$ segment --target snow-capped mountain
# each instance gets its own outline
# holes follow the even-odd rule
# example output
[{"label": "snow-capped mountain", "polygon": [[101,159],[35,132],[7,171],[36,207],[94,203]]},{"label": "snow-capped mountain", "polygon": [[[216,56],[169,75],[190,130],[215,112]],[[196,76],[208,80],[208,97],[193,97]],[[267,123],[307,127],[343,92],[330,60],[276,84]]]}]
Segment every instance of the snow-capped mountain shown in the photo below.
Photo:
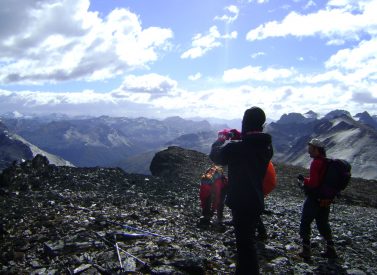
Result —
[{"label": "snow-capped mountain", "polygon": [[[339,116],[329,115],[311,125],[299,135],[295,130],[296,138],[291,139],[289,135],[285,136],[287,145],[285,148],[279,147],[277,149],[276,160],[283,162],[308,168],[310,164],[311,160],[307,152],[307,142],[312,138],[319,138],[325,143],[327,151],[328,157],[345,159],[352,164],[352,172],[353,176],[369,179],[377,179],[377,171],[376,167],[377,161],[377,131],[371,127],[353,119],[350,115],[344,112],[338,112]],[[278,140],[283,143],[281,136],[282,132],[278,133],[283,129],[275,126],[271,132],[273,135],[273,141]],[[296,130],[305,128],[296,127]],[[279,148],[284,150],[279,152]],[[293,130],[292,124],[290,129]]]},{"label": "snow-capped mountain", "polygon": [[309,111],[308,112],[304,114],[304,116],[306,119],[310,119],[314,120],[318,119],[318,114],[311,110]]},{"label": "snow-capped mountain", "polygon": [[[3,122],[10,130],[37,147],[52,154],[57,155],[77,166],[94,166],[111,167],[118,166],[129,172],[139,172],[148,173],[150,161],[154,153],[168,146],[179,146],[183,148],[199,151],[207,154],[221,127],[228,128],[232,126],[224,124],[211,125],[207,120],[189,120],[178,117],[172,117],[162,120],[143,118],[108,117],[64,119],[60,115],[58,120],[52,120],[48,118],[3,118]],[[343,158],[349,161],[353,166],[353,176],[371,179],[377,179],[376,160],[377,152],[377,130],[373,126],[375,119],[365,112],[352,117],[348,111],[336,110],[319,119],[317,114],[312,111],[302,114],[298,113],[284,114],[278,121],[267,124],[265,131],[271,134],[273,138],[274,154],[274,161],[308,167],[310,160],[307,153],[307,142],[314,137],[322,139],[326,144],[329,157]]]},{"label": "snow-capped mountain", "polygon": [[356,114],[354,117],[357,120],[362,123],[370,126],[376,129],[377,131],[377,117],[376,115],[374,119],[369,113],[365,111],[366,112]]},{"label": "snow-capped mountain", "polygon": [[332,119],[343,115],[350,116],[352,115],[347,111],[345,110],[341,110],[337,109],[337,110],[332,111],[327,114],[326,114],[324,118],[327,119]]},{"label": "snow-capped mountain", "polygon": [[305,114],[295,113],[283,114],[279,120],[275,123],[283,124],[300,123],[298,124],[305,123],[309,123],[316,120],[318,115],[315,113],[311,111]]}]

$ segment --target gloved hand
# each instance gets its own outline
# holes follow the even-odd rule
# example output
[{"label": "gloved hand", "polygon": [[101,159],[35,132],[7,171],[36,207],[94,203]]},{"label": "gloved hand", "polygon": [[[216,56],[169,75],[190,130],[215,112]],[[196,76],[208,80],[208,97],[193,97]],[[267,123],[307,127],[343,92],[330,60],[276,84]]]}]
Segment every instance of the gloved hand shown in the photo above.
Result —
[{"label": "gloved hand", "polygon": [[218,139],[219,141],[223,141],[223,143],[226,139],[227,141],[229,131],[228,129],[224,129],[224,130],[218,132]]},{"label": "gloved hand", "polygon": [[303,189],[304,187],[304,176],[300,174],[297,176],[297,183],[299,188]]},{"label": "gloved hand", "polygon": [[232,129],[229,131],[230,139],[233,140],[241,140],[241,132],[240,132],[236,129]]},{"label": "gloved hand", "polygon": [[218,140],[222,141],[229,140],[240,140],[241,138],[241,133],[236,129],[224,129],[218,132]]},{"label": "gloved hand", "polygon": [[224,141],[227,140],[231,139],[231,135],[232,135],[229,129],[224,129],[218,132],[218,140]]}]

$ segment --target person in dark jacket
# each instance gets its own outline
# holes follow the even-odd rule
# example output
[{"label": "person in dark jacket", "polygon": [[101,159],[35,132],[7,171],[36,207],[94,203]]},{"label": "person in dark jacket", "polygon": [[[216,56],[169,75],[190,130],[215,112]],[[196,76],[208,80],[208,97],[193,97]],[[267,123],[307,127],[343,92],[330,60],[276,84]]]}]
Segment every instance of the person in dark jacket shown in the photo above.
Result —
[{"label": "person in dark jacket", "polygon": [[237,259],[236,274],[259,274],[259,266],[256,245],[256,240],[255,233],[258,219],[264,208],[263,180],[270,160],[273,156],[272,139],[270,135],[262,132],[266,117],[264,111],[258,107],[253,107],[245,111],[242,122],[242,139],[238,141],[225,141],[219,138],[212,146],[210,157],[213,162],[220,165],[228,165],[228,191],[226,200],[226,204],[232,211],[233,224],[235,231],[237,254]]},{"label": "person in dark jacket", "polygon": [[331,229],[329,223],[329,217],[331,200],[325,199],[327,200],[320,199],[317,192],[324,177],[327,165],[326,152],[323,142],[315,138],[308,142],[308,152],[311,158],[313,158],[310,167],[310,175],[307,179],[301,175],[298,176],[298,181],[302,183],[306,194],[306,198],[303,204],[300,227],[300,237],[302,238],[303,248],[299,255],[300,256],[305,259],[310,259],[311,255],[311,246],[310,242],[311,230],[311,223],[315,220],[319,232],[326,241],[326,251],[322,255],[323,257],[330,258],[336,258],[337,256],[334,246]]}]

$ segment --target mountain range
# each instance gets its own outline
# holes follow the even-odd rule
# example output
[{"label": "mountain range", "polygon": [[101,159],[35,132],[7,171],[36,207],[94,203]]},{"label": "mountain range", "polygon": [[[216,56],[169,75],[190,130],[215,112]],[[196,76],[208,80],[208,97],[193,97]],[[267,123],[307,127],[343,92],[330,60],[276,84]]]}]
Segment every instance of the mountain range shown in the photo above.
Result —
[{"label": "mountain range", "polygon": [[[285,114],[277,121],[266,124],[265,131],[271,134],[273,139],[274,155],[273,162],[285,163],[309,168],[311,160],[307,152],[307,144],[310,139],[314,138],[318,138],[322,140],[326,147],[328,157],[344,159],[351,163],[353,176],[368,179],[377,179],[377,116],[371,116],[366,112],[360,113],[353,116],[348,112],[344,110],[335,110],[320,118],[315,112],[311,111],[304,114],[296,113]],[[210,150],[210,146],[214,140],[215,133],[198,133],[184,136],[182,136],[168,143],[174,145],[185,148],[197,150],[208,154]],[[196,139],[197,143],[193,144]],[[202,138],[206,136],[210,138]]]},{"label": "mountain range", "polygon": [[[163,120],[159,120],[140,117],[136,118],[114,117],[103,116],[99,117],[78,117],[72,118],[64,115],[54,114],[47,116],[24,116],[18,112],[1,115],[2,125],[0,132],[4,132],[5,127],[8,135],[16,136],[31,148],[33,146],[60,158],[78,167],[119,167],[128,172],[150,174],[149,166],[155,153],[169,146],[174,145],[208,154],[212,143],[216,139],[218,130],[241,124],[240,120],[208,119],[185,119],[178,117],[170,117]],[[371,116],[366,112],[360,113],[353,116],[345,110],[335,110],[320,118],[315,112],[311,111],[304,114],[296,113],[285,114],[277,121],[270,121],[264,130],[273,136],[274,156],[273,161],[301,166],[307,168],[311,161],[306,151],[307,143],[310,139],[316,137],[324,141],[329,157],[346,159],[351,163],[353,176],[369,179],[377,179],[377,153],[377,116]],[[32,156],[16,153],[8,159],[27,159]],[[2,150],[8,145],[3,145]]]}]

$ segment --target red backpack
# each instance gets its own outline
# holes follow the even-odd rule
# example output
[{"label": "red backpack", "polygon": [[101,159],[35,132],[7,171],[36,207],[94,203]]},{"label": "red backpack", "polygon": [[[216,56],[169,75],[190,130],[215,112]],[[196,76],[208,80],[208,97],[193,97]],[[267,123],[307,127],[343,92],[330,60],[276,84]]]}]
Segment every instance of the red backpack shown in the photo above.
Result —
[{"label": "red backpack", "polygon": [[277,183],[276,176],[276,172],[273,163],[270,161],[268,165],[266,173],[264,178],[263,185],[263,190],[264,196],[267,196],[270,192],[276,188]]}]

